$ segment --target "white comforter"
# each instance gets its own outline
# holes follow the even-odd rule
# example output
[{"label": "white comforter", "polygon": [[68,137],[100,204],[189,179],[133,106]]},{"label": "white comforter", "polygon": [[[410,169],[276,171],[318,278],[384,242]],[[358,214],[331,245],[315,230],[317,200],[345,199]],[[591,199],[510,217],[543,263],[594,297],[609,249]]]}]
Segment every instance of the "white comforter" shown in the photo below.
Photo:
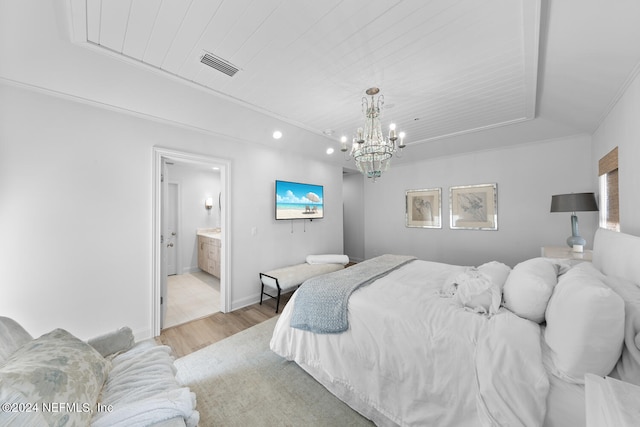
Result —
[{"label": "white comforter", "polygon": [[541,358],[539,326],[504,309],[490,318],[457,307],[452,299],[440,297],[439,291],[443,283],[451,274],[462,271],[463,267],[424,261],[414,261],[354,293],[349,302],[349,330],[341,334],[315,334],[289,327],[295,294],[283,312],[276,326],[270,345],[274,352],[297,363],[344,401],[379,425],[426,426],[541,426],[544,420],[549,383]]}]

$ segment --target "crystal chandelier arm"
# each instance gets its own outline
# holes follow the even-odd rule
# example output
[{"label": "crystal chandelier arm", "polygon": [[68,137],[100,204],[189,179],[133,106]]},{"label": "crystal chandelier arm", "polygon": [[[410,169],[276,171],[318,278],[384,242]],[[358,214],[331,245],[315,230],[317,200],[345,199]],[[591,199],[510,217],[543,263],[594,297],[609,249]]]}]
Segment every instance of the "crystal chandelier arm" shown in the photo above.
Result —
[{"label": "crystal chandelier arm", "polygon": [[[369,108],[369,105],[367,97],[362,97],[361,104],[362,112],[365,117],[367,116]],[[372,98],[373,100],[373,97]]]},{"label": "crystal chandelier arm", "polygon": [[363,97],[361,101],[362,112],[365,117],[365,129],[361,128],[361,127],[357,129],[356,140],[357,143],[361,144],[365,142],[365,138],[369,138],[368,134],[365,137],[364,133],[367,127],[366,124],[367,124],[366,119],[368,117],[370,109],[369,103],[367,98]]}]

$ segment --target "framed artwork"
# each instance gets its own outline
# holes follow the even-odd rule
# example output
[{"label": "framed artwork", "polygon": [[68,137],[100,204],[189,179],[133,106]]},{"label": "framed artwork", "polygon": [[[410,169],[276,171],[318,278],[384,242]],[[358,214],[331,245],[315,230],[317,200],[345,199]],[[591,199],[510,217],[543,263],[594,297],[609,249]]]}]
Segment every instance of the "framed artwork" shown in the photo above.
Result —
[{"label": "framed artwork", "polygon": [[431,228],[442,228],[441,217],[441,188],[435,188],[433,189],[427,189],[407,190],[405,194],[406,222],[406,227]]},{"label": "framed artwork", "polygon": [[497,184],[487,184],[450,187],[450,229],[498,230],[497,219]]}]

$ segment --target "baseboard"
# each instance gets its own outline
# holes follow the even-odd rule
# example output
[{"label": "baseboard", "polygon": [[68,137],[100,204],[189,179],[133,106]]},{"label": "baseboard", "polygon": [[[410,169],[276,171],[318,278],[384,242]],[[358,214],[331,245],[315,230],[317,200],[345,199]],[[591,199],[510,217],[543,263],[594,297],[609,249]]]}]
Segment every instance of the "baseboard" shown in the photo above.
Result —
[{"label": "baseboard", "polygon": [[134,339],[136,343],[142,341],[150,339],[154,337],[151,331],[151,329],[147,328],[141,330],[139,329],[132,331],[134,338]]},{"label": "baseboard", "polygon": [[231,302],[231,311],[237,310],[246,307],[260,302],[260,294],[256,294],[258,295],[255,295],[237,300]]}]

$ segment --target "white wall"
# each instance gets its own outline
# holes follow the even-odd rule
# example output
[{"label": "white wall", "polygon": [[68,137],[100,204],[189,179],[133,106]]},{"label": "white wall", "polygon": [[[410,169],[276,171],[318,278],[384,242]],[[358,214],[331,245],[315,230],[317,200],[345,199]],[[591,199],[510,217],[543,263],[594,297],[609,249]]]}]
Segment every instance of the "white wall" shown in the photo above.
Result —
[{"label": "white wall", "polygon": [[[128,324],[140,339],[151,335],[152,207],[153,146],[157,146],[231,160],[230,264],[232,309],[258,301],[260,292],[258,272],[303,260],[307,253],[341,253],[343,247],[342,228],[342,168],[288,153],[286,145],[297,141],[282,140],[282,151],[235,141],[227,141],[199,132],[7,85],[0,83],[0,223],[3,229],[0,241],[1,314],[15,318],[36,336],[60,326],[82,338],[89,338]],[[326,211],[324,220],[293,223],[274,221],[273,183],[275,179],[318,183],[325,186]]]},{"label": "white wall", "polygon": [[351,261],[359,262],[365,260],[364,239],[364,224],[365,220],[364,203],[364,177],[359,173],[345,174],[343,178],[344,228],[344,254],[348,255]]},{"label": "white wall", "polygon": [[598,160],[605,155],[615,147],[619,146],[619,193],[620,215],[620,228],[622,232],[640,236],[640,198],[639,194],[640,184],[640,169],[638,165],[640,158],[640,73],[630,84],[623,95],[603,122],[593,136],[593,166],[592,175],[594,182],[597,182],[598,166]]},{"label": "white wall", "polygon": [[[365,250],[367,258],[386,253],[412,254],[422,259],[465,265],[476,265],[492,260],[498,260],[513,266],[522,260],[540,255],[541,245],[563,245],[566,238],[571,234],[569,214],[549,213],[551,196],[562,193],[595,191],[591,165],[590,136],[577,136],[564,139],[517,146],[512,148],[473,153],[404,165],[394,165],[375,183],[365,182]],[[498,231],[449,230],[449,186],[498,183]],[[405,190],[411,189],[436,188],[442,187],[443,229],[405,228]],[[597,213],[578,213],[581,233],[590,247],[597,223]]]},{"label": "white wall", "polygon": [[[178,236],[180,259],[178,263],[178,274],[183,274],[198,271],[198,251],[196,229],[201,228],[213,228],[220,227],[220,213],[218,201],[218,195],[221,190],[220,172],[198,166],[178,163],[168,166],[168,182],[179,184],[179,225]],[[212,209],[206,209],[204,203],[207,197],[214,198],[214,205]]]}]

